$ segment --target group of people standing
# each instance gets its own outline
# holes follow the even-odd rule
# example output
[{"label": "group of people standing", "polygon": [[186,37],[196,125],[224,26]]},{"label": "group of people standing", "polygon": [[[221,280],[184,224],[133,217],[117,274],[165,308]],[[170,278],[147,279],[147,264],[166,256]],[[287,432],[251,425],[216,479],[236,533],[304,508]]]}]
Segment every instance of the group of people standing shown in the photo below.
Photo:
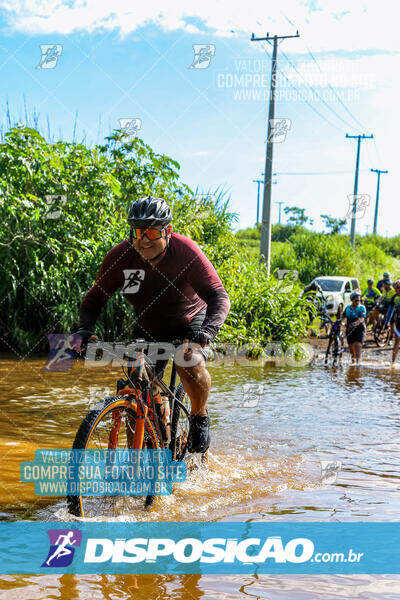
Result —
[{"label": "group of people standing", "polygon": [[390,327],[390,345],[394,339],[392,351],[392,365],[395,362],[400,344],[400,279],[392,283],[390,272],[384,272],[382,278],[375,287],[373,279],[368,279],[366,288],[363,294],[355,290],[350,297],[351,303],[345,308],[343,316],[346,321],[346,336],[353,363],[359,363],[361,357],[362,347],[366,337],[367,321],[367,316],[374,330],[380,315],[385,317],[384,328]]},{"label": "group of people standing", "polygon": [[[373,279],[368,279],[366,288],[364,292],[354,291],[350,297],[350,304],[345,307],[343,314],[337,316],[342,318],[342,322],[345,327],[346,338],[351,356],[352,364],[359,364],[362,352],[362,348],[366,338],[367,328],[367,318],[373,329],[376,327],[380,315],[384,315],[384,328],[390,328],[390,346],[393,340],[392,355],[392,365],[395,362],[400,344],[400,279],[392,283],[390,272],[384,272],[382,278],[375,287]],[[323,290],[314,290],[318,293]]]}]

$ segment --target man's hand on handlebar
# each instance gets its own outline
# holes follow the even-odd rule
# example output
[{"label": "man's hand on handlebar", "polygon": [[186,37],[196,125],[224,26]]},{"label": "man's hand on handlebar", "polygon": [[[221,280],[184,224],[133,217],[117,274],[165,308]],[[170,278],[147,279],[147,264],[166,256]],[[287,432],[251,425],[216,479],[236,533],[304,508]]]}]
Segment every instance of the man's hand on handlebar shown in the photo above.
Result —
[{"label": "man's hand on handlebar", "polygon": [[98,336],[94,335],[92,331],[84,329],[81,329],[76,332],[76,335],[79,335],[81,338],[81,342],[79,346],[79,343],[75,349],[77,352],[81,352],[87,348],[87,344],[90,342],[94,341],[98,341]]}]

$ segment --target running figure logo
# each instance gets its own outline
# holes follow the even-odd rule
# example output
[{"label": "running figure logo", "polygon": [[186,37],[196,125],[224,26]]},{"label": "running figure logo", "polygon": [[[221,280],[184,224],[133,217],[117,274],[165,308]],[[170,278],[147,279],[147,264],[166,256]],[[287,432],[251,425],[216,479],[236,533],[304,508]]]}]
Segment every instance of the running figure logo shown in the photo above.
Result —
[{"label": "running figure logo", "polygon": [[270,126],[270,132],[268,138],[269,142],[277,143],[281,143],[285,141],[288,132],[291,128],[291,120],[287,118],[275,118],[269,120]]},{"label": "running figure logo", "polygon": [[77,529],[52,529],[47,531],[50,543],[50,547],[47,558],[41,567],[65,567],[71,564],[74,556],[75,548],[80,546],[82,537],[82,532]]},{"label": "running figure logo", "polygon": [[327,484],[332,484],[336,482],[338,474],[341,469],[342,465],[341,461],[321,461],[320,465],[321,469],[320,482]]},{"label": "running figure logo", "polygon": [[125,281],[122,291],[123,294],[130,294],[137,293],[139,289],[141,283],[144,279],[145,271],[141,269],[131,270],[133,269],[125,269],[123,270]]},{"label": "running figure logo", "polygon": [[138,118],[120,118],[119,121],[120,129],[124,132],[124,136],[127,141],[133,140],[137,135],[139,129],[140,130],[142,126],[142,120]]},{"label": "running figure logo", "polygon": [[42,370],[45,371],[52,371],[65,372],[72,368],[75,357],[74,349],[76,349],[81,341],[81,336],[77,334],[70,334],[49,334],[48,337],[50,349],[48,361]]},{"label": "running figure logo", "polygon": [[193,44],[194,57],[192,63],[189,67],[189,69],[205,69],[209,67],[212,58],[215,54],[216,48],[214,44]]},{"label": "running figure logo", "polygon": [[366,211],[370,204],[370,195],[366,194],[360,194],[354,195],[348,195],[347,197],[349,201],[349,207],[348,211],[345,216],[345,218],[352,218],[353,214],[353,209],[355,212],[355,219],[362,219],[365,215]]},{"label": "running figure logo", "polygon": [[56,44],[51,45],[46,44],[44,45],[40,45],[41,54],[42,54],[39,64],[36,67],[36,69],[52,69],[56,67],[59,58],[62,53],[63,48],[62,45]]}]

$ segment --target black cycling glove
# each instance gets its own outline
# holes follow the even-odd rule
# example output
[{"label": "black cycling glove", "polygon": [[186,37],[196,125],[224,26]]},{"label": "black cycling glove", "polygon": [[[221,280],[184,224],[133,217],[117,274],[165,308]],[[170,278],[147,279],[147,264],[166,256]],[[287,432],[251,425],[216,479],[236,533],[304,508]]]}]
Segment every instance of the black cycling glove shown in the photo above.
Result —
[{"label": "black cycling glove", "polygon": [[76,333],[76,335],[80,335],[82,339],[81,345],[84,346],[86,346],[91,336],[95,334],[92,331],[84,329],[79,329]]},{"label": "black cycling glove", "polygon": [[214,337],[210,331],[206,329],[200,328],[201,329],[197,330],[190,334],[189,338],[192,342],[200,344],[200,345],[205,344],[207,345],[210,344]]}]

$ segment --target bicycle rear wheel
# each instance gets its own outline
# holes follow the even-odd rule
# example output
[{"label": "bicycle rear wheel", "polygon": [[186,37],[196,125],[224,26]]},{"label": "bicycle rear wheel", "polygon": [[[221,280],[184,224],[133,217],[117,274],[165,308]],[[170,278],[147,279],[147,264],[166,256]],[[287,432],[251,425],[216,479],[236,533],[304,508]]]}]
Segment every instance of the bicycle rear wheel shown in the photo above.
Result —
[{"label": "bicycle rear wheel", "polygon": [[[105,450],[109,448],[111,437],[113,441],[112,447],[116,449],[126,449],[133,448],[133,440],[136,422],[136,403],[128,396],[119,395],[106,398],[87,414],[78,431],[72,449],[90,449]],[[151,506],[154,500],[154,495],[136,496],[86,496],[72,495],[67,497],[67,506],[71,514],[80,517],[115,517],[121,514],[130,513],[136,509]],[[159,445],[155,431],[150,420],[146,417],[143,445],[143,449],[158,449]],[[118,430],[115,428],[118,421]]]}]

